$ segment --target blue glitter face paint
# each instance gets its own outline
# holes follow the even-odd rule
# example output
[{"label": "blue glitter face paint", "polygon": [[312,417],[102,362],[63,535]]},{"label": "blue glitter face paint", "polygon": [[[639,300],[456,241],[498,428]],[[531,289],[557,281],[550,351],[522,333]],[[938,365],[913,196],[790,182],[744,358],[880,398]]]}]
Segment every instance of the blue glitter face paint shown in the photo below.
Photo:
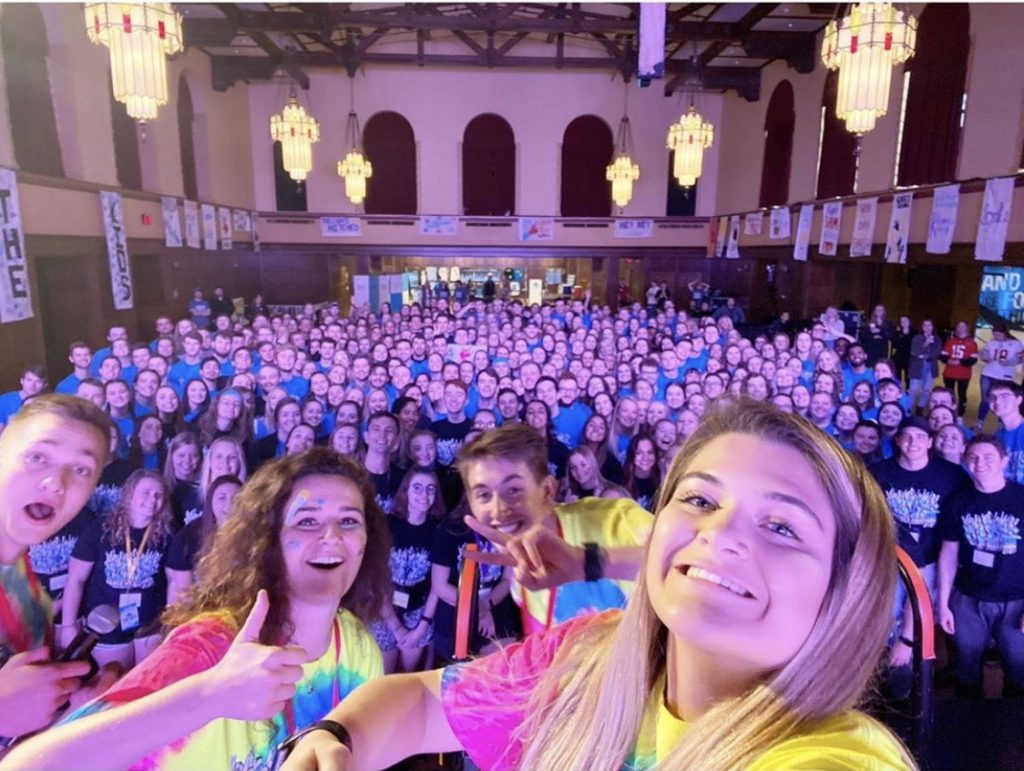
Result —
[{"label": "blue glitter face paint", "polygon": [[312,496],[307,489],[301,489],[286,512],[284,519],[285,526],[293,526],[300,510],[308,504]]},{"label": "blue glitter face paint", "polygon": [[300,547],[301,544],[299,540],[292,538],[284,541],[284,546],[285,550],[289,551],[293,551]]}]

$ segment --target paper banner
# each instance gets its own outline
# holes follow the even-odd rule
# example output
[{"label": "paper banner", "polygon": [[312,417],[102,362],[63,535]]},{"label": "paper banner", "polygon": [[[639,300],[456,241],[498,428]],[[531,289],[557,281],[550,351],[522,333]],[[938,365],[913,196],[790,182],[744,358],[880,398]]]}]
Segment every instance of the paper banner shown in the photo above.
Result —
[{"label": "paper banner", "polygon": [[165,246],[170,247],[181,247],[183,243],[180,217],[177,198],[172,197],[161,197],[161,202],[163,225],[165,237]]},{"label": "paper banner", "polygon": [[791,235],[791,213],[789,207],[779,207],[771,210],[770,215],[770,223],[769,236],[771,240],[784,239],[789,239]]},{"label": "paper banner", "polygon": [[718,219],[718,231],[716,241],[715,257],[722,258],[725,250],[728,237],[728,230],[729,222],[728,217],[723,216]]},{"label": "paper banner", "polygon": [[108,252],[113,300],[115,309],[120,310],[133,308],[133,290],[131,272],[124,228],[121,197],[118,192],[102,191],[100,193]]},{"label": "paper banner", "polygon": [[928,233],[925,249],[927,253],[938,254],[947,254],[951,251],[958,211],[960,184],[953,184],[933,189],[933,201]]},{"label": "paper banner", "polygon": [[763,227],[763,212],[759,211],[745,214],[744,231],[744,235],[757,236],[761,235]]},{"label": "paper banner", "polygon": [[188,247],[197,249],[201,247],[200,236],[199,211],[196,201],[185,200],[183,205],[185,217],[185,236]]},{"label": "paper banner", "polygon": [[1002,261],[1011,209],[1014,184],[1014,177],[987,179],[975,246],[975,259],[986,261]]},{"label": "paper banner", "polygon": [[2,251],[0,255],[0,323],[8,323],[27,319],[33,316],[27,266],[27,258],[21,221],[16,175],[13,170],[0,168],[0,234],[2,241]]},{"label": "paper banner", "polygon": [[420,218],[420,234],[440,236],[457,235],[459,231],[459,222],[457,218],[449,216],[426,216]]},{"label": "paper banner", "polygon": [[537,218],[533,217],[519,217],[519,241],[553,240],[554,219],[550,217]]},{"label": "paper banner", "polygon": [[250,232],[251,230],[251,220],[250,213],[246,210],[232,210],[233,231]]},{"label": "paper banner", "polygon": [[216,214],[216,209],[213,205],[207,204],[201,204],[201,208],[203,235],[204,245],[206,250],[217,250],[218,230]]},{"label": "paper banner", "polygon": [[353,279],[353,290],[352,301],[353,307],[358,308],[366,306],[370,301],[370,283],[368,275],[356,275]]},{"label": "paper banner", "polygon": [[856,203],[854,226],[850,246],[850,257],[870,256],[871,252],[877,212],[878,197],[858,199]]},{"label": "paper banner", "polygon": [[716,255],[718,236],[718,224],[715,220],[708,223],[707,233],[706,254],[707,258],[712,258]]},{"label": "paper banner", "polygon": [[615,227],[614,238],[653,238],[654,221],[649,219],[617,219],[615,222]]},{"label": "paper banner", "polygon": [[361,221],[359,218],[337,217],[320,217],[321,233],[323,237],[359,237],[362,235],[361,228]]},{"label": "paper banner", "polygon": [[251,231],[253,247],[253,251],[257,252],[261,251],[261,244],[259,232],[259,215],[257,211],[252,211],[250,217]]},{"label": "paper banner", "polygon": [[739,259],[738,245],[740,226],[740,219],[738,215],[732,215],[729,220],[729,230],[726,251],[726,258],[731,259]]},{"label": "paper banner", "polygon": [[909,233],[913,196],[913,192],[897,193],[893,198],[891,217],[887,232],[884,258],[886,262],[904,264],[907,259],[907,249],[909,241]]},{"label": "paper banner", "polygon": [[218,207],[217,211],[219,234],[220,248],[224,250],[231,250],[233,247],[233,238],[231,214],[231,210],[224,207]]},{"label": "paper banner", "polygon": [[833,256],[837,254],[841,224],[842,210],[843,206],[842,202],[834,201],[823,204],[822,228],[818,248],[819,254]]},{"label": "paper banner", "polygon": [[806,204],[801,206],[798,218],[797,229],[794,245],[793,257],[795,261],[807,261],[809,245],[813,220],[814,208],[814,204]]}]

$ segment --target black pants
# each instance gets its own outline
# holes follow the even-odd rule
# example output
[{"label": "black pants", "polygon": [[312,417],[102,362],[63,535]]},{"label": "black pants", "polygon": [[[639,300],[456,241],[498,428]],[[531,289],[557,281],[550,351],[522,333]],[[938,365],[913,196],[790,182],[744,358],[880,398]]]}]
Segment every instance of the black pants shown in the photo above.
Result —
[{"label": "black pants", "polygon": [[953,379],[945,377],[943,379],[945,387],[955,391],[957,397],[958,413],[960,417],[964,416],[967,405],[967,392],[970,380]]}]

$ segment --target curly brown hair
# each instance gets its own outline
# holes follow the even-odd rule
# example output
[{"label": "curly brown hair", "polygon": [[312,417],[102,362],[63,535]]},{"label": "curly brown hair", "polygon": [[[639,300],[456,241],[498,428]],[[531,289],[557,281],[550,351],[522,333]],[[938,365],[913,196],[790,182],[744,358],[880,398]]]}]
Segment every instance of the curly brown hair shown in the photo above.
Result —
[{"label": "curly brown hair", "polygon": [[153,516],[151,533],[147,542],[150,547],[157,548],[170,541],[173,531],[173,509],[171,503],[171,489],[163,475],[159,471],[143,469],[138,469],[129,476],[123,486],[113,510],[103,521],[104,534],[112,545],[120,545],[131,530],[130,516],[131,502],[136,488],[141,481],[148,479],[160,484],[164,498],[162,508]]},{"label": "curly brown hair", "polygon": [[363,496],[367,539],[359,572],[340,604],[365,622],[374,620],[392,592],[389,561],[391,544],[385,516],[375,499],[375,493],[365,469],[329,448],[315,447],[304,452],[267,463],[254,474],[234,499],[226,522],[217,529],[212,546],[197,564],[197,582],[179,602],[165,611],[162,621],[168,629],[176,627],[203,613],[216,613],[227,617],[236,629],[241,628],[261,588],[268,592],[270,603],[268,615],[260,634],[260,643],[274,645],[285,643],[295,631],[289,619],[288,580],[280,539],[286,503],[296,486],[303,478],[314,475],[339,476],[354,483]]}]

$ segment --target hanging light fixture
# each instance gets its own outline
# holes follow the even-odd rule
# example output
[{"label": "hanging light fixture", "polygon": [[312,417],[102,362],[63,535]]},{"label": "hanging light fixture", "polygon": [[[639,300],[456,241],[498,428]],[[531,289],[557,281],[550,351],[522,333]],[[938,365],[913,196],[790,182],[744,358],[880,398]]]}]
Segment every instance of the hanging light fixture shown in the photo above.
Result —
[{"label": "hanging light fixture", "polygon": [[836,106],[836,117],[845,121],[847,130],[860,136],[873,129],[877,119],[884,115],[888,107],[893,66],[905,62],[915,54],[917,21],[913,15],[896,10],[891,2],[859,2],[839,21],[834,19],[827,25],[822,45],[821,58],[827,69],[839,70]]},{"label": "hanging light fixture", "polygon": [[183,47],[181,15],[173,10],[170,3],[86,3],[84,9],[87,33],[92,43],[105,45],[109,48],[113,91],[116,100],[126,105],[128,115],[141,123],[156,119],[158,108],[168,102],[166,57],[181,51]]},{"label": "hanging light fixture", "polygon": [[359,122],[354,106],[354,81],[350,77],[350,111],[348,115],[346,130],[346,145],[349,149],[344,159],[338,162],[337,173],[345,179],[345,194],[353,204],[358,205],[364,201],[367,189],[367,179],[372,176],[372,165],[363,155]]},{"label": "hanging light fixture", "polygon": [[606,179],[612,183],[612,197],[616,205],[621,209],[625,207],[632,198],[633,190],[633,183],[639,179],[640,173],[639,165],[633,161],[631,157],[632,145],[630,123],[628,116],[628,84],[626,84],[626,100],[623,117],[620,122],[616,144],[617,148],[617,154],[613,162],[606,167]]},{"label": "hanging light fixture", "polygon": [[705,121],[696,108],[691,97],[691,103],[686,113],[682,115],[678,123],[672,124],[669,129],[667,140],[668,149],[674,151],[673,175],[683,187],[693,186],[701,175],[704,150],[713,144],[714,129],[713,125]]},{"label": "hanging light fixture", "polygon": [[283,166],[294,181],[301,182],[305,180],[312,168],[312,145],[319,141],[320,136],[318,121],[299,104],[294,86],[290,90],[288,102],[279,115],[272,116],[270,120],[270,131],[272,139],[282,143],[282,156]]}]

